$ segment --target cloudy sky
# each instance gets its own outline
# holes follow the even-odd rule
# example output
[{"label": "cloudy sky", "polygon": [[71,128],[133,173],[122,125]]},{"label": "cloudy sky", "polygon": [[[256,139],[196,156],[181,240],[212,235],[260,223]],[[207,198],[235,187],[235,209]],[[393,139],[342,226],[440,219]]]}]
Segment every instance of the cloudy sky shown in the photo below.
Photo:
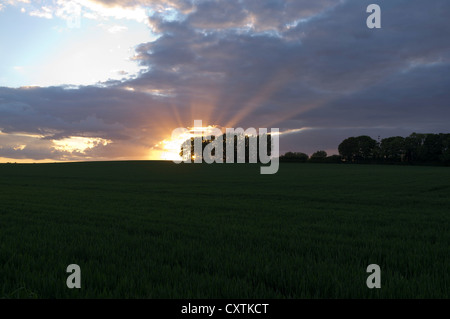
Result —
[{"label": "cloudy sky", "polygon": [[[450,0],[230,0],[0,0],[0,162],[18,162],[145,159],[171,158],[178,146],[171,139],[172,130],[178,127],[192,127],[194,120],[202,120],[204,126],[278,128],[285,133],[280,136],[280,152],[301,151],[309,154],[322,148],[330,154],[337,153],[337,146],[344,138],[365,134],[377,139],[395,135],[406,136],[413,132],[429,133],[448,132],[450,113]],[[366,8],[371,2],[381,6],[381,29],[368,29]]]}]

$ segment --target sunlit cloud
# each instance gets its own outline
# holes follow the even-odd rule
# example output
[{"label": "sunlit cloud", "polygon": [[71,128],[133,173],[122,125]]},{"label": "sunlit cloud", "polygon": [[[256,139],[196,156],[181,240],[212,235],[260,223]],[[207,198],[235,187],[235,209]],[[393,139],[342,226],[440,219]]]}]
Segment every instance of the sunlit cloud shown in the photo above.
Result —
[{"label": "sunlit cloud", "polygon": [[54,144],[53,148],[56,150],[61,151],[72,153],[74,152],[85,153],[86,150],[94,148],[101,145],[106,146],[113,141],[107,139],[87,137],[71,136],[71,137],[59,140],[53,140],[53,144]]},{"label": "sunlit cloud", "polygon": [[2,3],[3,1],[3,6],[10,5],[27,4],[28,4],[32,1],[30,0],[3,0]]},{"label": "sunlit cloud", "polygon": [[43,6],[40,9],[34,10],[30,12],[29,13],[30,16],[33,16],[41,18],[52,19],[53,17],[53,11],[51,8]]},{"label": "sunlit cloud", "polygon": [[27,145],[22,144],[24,145],[18,145],[13,147],[13,149],[17,151],[18,150],[24,150],[26,146]]},{"label": "sunlit cloud", "polygon": [[65,19],[71,19],[75,15],[82,15],[86,18],[93,19],[109,19],[107,18],[134,20],[141,23],[147,23],[148,17],[148,10],[141,6],[129,7],[121,7],[117,6],[113,7],[109,7],[97,2],[89,0],[44,0],[40,1],[24,0],[7,0],[0,4],[0,8],[3,8],[8,5],[17,6],[23,6],[21,10],[23,12],[28,12],[32,16],[50,19],[54,17],[54,16]]},{"label": "sunlit cloud", "polygon": [[124,26],[116,25],[113,26],[108,28],[108,32],[115,34],[113,33],[118,33],[123,31],[128,30],[128,28]]},{"label": "sunlit cloud", "polygon": [[315,128],[307,127],[302,127],[304,128],[290,129],[279,132],[271,133],[274,135],[284,135],[295,134],[303,132],[307,130],[310,130]]},{"label": "sunlit cloud", "polygon": [[[126,19],[133,20],[144,23],[148,20],[148,15],[147,10],[143,7],[119,7],[121,6],[110,7],[103,5],[94,1],[86,0],[71,0],[83,7],[83,10],[87,10],[97,18],[105,18]],[[63,0],[58,0],[61,2],[66,2]]]}]

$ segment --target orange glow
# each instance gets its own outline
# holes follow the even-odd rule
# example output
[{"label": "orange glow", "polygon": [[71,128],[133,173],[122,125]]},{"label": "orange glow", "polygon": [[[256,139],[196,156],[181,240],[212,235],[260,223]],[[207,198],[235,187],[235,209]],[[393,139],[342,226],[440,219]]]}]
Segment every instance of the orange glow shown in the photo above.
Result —
[{"label": "orange glow", "polygon": [[[197,127],[193,127],[187,128],[187,131],[170,137],[163,140],[155,145],[152,149],[150,153],[150,159],[173,160],[182,160],[179,154],[180,153],[182,144],[193,137],[197,137],[206,136],[220,126],[214,125],[209,125],[207,126]],[[195,159],[194,155],[192,159]]]}]

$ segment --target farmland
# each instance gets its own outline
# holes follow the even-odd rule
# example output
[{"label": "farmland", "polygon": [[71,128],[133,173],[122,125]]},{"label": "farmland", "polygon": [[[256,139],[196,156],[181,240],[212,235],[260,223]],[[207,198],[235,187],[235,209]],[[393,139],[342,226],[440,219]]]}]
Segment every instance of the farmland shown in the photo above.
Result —
[{"label": "farmland", "polygon": [[[450,169],[446,167],[281,163],[278,173],[273,175],[259,175],[259,165],[245,164],[175,164],[171,162],[138,161],[134,162],[102,162],[39,164],[0,164],[0,297],[7,298],[450,298]],[[66,266],[77,263],[81,268],[82,289],[68,289],[66,285]],[[368,289],[366,268],[370,263],[381,266],[382,289]]]}]

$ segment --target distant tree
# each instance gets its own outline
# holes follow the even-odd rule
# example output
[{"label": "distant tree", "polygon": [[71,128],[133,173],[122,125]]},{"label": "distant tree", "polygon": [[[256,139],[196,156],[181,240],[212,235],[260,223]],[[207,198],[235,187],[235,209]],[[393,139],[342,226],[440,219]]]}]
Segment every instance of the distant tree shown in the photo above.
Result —
[{"label": "distant tree", "polygon": [[406,138],[399,136],[389,137],[382,139],[380,143],[367,136],[350,137],[341,142],[338,147],[339,153],[344,161],[351,162],[366,162],[370,159],[370,162],[386,162],[390,163],[395,162],[421,163],[428,164],[450,164],[450,134],[431,134],[413,133]]},{"label": "distant tree", "polygon": [[377,148],[377,142],[373,139],[368,136],[360,136],[356,137],[350,137],[344,140],[338,147],[339,154],[347,161],[352,162],[373,159]]},{"label": "distant tree", "polygon": [[339,153],[343,158],[346,161],[352,162],[358,153],[358,146],[357,139],[354,137],[349,137],[343,141],[339,144],[338,149]]},{"label": "distant tree", "polygon": [[405,142],[406,160],[409,162],[416,162],[423,161],[424,159],[424,147],[423,147],[426,136],[425,134],[412,133],[411,135],[405,138]]},{"label": "distant tree", "polygon": [[439,134],[441,135],[442,147],[440,158],[441,163],[450,164],[450,134]]},{"label": "distant tree", "polygon": [[[182,158],[186,159],[186,155],[184,152],[184,148],[188,149],[190,143],[190,150],[191,160],[193,160],[196,158],[202,158],[204,148],[213,140],[202,139],[202,137],[193,137],[189,140],[187,140],[182,144],[180,153],[179,154]],[[196,141],[202,145],[201,149],[198,149],[196,153],[195,148],[195,143]]]},{"label": "distant tree", "polygon": [[281,156],[280,157],[280,161],[291,162],[306,162],[308,159],[309,158],[307,154],[300,152],[288,152]]},{"label": "distant tree", "polygon": [[423,146],[423,152],[422,156],[424,157],[423,160],[430,163],[434,162],[438,162],[440,159],[442,154],[443,146],[442,135],[434,134],[427,134],[424,141]]},{"label": "distant tree", "polygon": [[357,139],[359,147],[359,156],[364,160],[366,160],[374,158],[374,151],[375,153],[377,146],[377,141],[368,136],[358,136]]},{"label": "distant tree", "polygon": [[399,162],[404,160],[406,153],[405,143],[405,139],[399,135],[395,137],[390,137],[382,139],[380,145],[380,154],[383,161],[392,162]]},{"label": "distant tree", "polygon": [[[267,149],[263,152],[270,156],[272,152],[271,148],[272,144],[271,135],[269,134],[260,135],[256,136],[254,141],[250,141],[250,137],[246,135],[242,134],[236,134],[230,138],[234,138],[233,149],[233,153],[232,155],[236,164],[238,157],[238,149],[242,143],[242,145],[245,158],[245,162],[250,162],[250,153],[252,149],[251,144],[253,143],[256,147],[252,150],[256,152],[256,157],[257,161],[261,160],[259,159],[260,138],[267,138]],[[191,160],[195,160],[197,158],[202,158],[206,146],[215,140],[214,136],[210,139],[206,139],[200,136],[201,137],[193,137],[185,141],[181,146],[179,155],[185,160],[187,155],[184,153],[184,149],[189,149],[190,147]],[[225,134],[221,136],[223,142],[222,149],[223,158],[223,162],[227,162],[227,135]],[[200,143],[202,147],[195,151],[195,143]],[[215,149],[213,149],[212,155],[215,156]]]},{"label": "distant tree", "polygon": [[329,163],[341,163],[342,161],[342,157],[339,155],[332,155],[327,157],[326,157],[324,161],[324,162]]},{"label": "distant tree", "polygon": [[325,158],[326,160],[327,155],[326,151],[320,150],[321,151],[317,151],[311,155],[310,160],[312,162],[324,162]]}]

